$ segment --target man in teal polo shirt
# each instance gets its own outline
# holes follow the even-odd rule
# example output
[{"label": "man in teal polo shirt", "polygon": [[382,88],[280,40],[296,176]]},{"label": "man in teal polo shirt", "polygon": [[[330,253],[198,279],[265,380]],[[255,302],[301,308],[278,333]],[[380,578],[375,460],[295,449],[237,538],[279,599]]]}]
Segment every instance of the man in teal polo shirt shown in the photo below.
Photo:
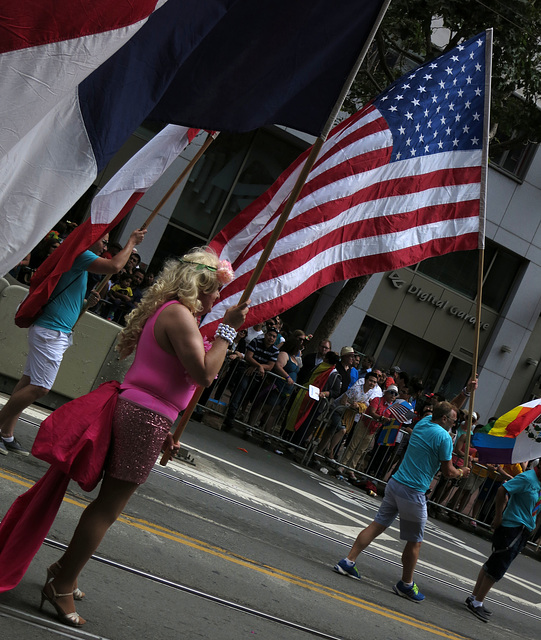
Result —
[{"label": "man in teal polo shirt", "polygon": [[427,519],[426,494],[435,475],[439,469],[448,478],[460,478],[469,476],[470,468],[456,469],[451,462],[453,443],[448,432],[457,420],[457,410],[450,402],[440,402],[434,408],[433,414],[419,421],[414,427],[405,456],[397,472],[392,476],[387,485],[384,498],[373,522],[359,534],[347,557],[339,561],[333,568],[337,573],[357,579],[361,577],[357,569],[355,562],[360,553],[377,537],[383,533],[394,521],[397,515],[400,515],[400,539],[407,541],[402,556],[402,579],[393,586],[393,592],[414,602],[422,602],[425,598],[413,580],[413,575],[419,555]]},{"label": "man in teal polo shirt", "polygon": [[[97,274],[112,275],[118,272],[127,262],[134,247],[142,241],[147,230],[135,230],[131,235],[125,247],[110,259],[100,257],[108,244],[108,233],[75,259],[72,268],[62,275],[42,313],[28,330],[28,355],[22,377],[15,387],[8,401],[0,412],[0,454],[14,453],[25,456],[29,454],[13,435],[16,424],[22,412],[29,406],[47,394],[53,385],[65,351],[70,346],[72,330],[83,308],[87,286],[88,272]],[[99,296],[95,291],[89,297],[89,306],[98,303]]]},{"label": "man in teal polo shirt", "polygon": [[466,599],[465,603],[471,613],[484,622],[488,622],[492,612],[484,608],[484,600],[493,585],[503,577],[512,562],[525,546],[536,525],[536,520],[541,504],[541,464],[539,461],[533,470],[526,471],[507,481],[498,490],[495,501],[495,515],[493,523],[494,531],[492,543],[493,552],[481,569],[471,596]]}]

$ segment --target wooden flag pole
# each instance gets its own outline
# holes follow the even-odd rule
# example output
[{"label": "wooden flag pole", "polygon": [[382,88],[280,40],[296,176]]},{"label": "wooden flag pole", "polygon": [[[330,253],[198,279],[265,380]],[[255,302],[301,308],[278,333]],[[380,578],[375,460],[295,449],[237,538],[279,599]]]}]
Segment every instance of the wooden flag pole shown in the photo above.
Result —
[{"label": "wooden flag pole", "polygon": [[[240,298],[238,305],[242,304],[248,300],[262,272],[288,218],[289,214],[295,203],[303,187],[309,172],[311,170],[324,141],[322,138],[318,138],[312,149],[298,178],[272,234],[263,251],[248,283]],[[204,390],[204,387],[198,387],[194,393],[190,402],[184,411],[182,416],[174,432],[173,437],[175,443],[178,443],[195,408]],[[171,451],[165,451],[160,460],[160,465],[166,466],[171,457]]]},{"label": "wooden flag pole", "polygon": [[[313,145],[272,233],[262,253],[245,289],[240,298],[238,305],[248,301],[254,288],[257,283],[275,245],[286,223],[290,213],[299,196],[308,176],[331,129],[363,61],[388,7],[391,0],[386,0],[374,25],[360,52],[354,66],[348,76],[325,124],[319,137]],[[178,425],[173,435],[176,444],[179,440],[204,389],[199,387],[195,392]],[[171,451],[165,451],[159,462],[164,467],[171,458]]]},{"label": "wooden flag pole", "polygon": [[[493,29],[487,29],[485,45],[485,88],[484,111],[484,131],[481,170],[481,190],[479,224],[480,228],[479,235],[479,249],[477,295],[475,333],[471,380],[477,380],[479,353],[480,335],[482,304],[482,298],[484,259],[485,225],[486,219],[487,184],[490,116],[491,82]],[[476,388],[471,391],[467,421],[464,463],[466,467],[469,463],[469,452],[471,440],[471,428]]]},{"label": "wooden flag pole", "polygon": [[206,151],[210,145],[218,136],[220,132],[212,132],[207,135],[206,140],[185,168],[174,182],[153,211],[141,227],[142,230],[147,229],[150,224],[180,184],[192,170],[195,165]]},{"label": "wooden flag pole", "polygon": [[[212,132],[207,135],[206,140],[197,152],[171,186],[155,208],[140,228],[142,230],[147,229],[151,223],[180,184],[192,170],[195,165],[205,152],[213,141],[218,137],[219,132]],[[111,276],[104,276],[95,290],[101,295],[105,290]],[[87,310],[89,306],[87,301],[83,307],[75,326],[81,317]]]},{"label": "wooden flag pole", "polygon": [[[473,360],[472,365],[472,373],[471,380],[476,380],[478,368],[479,349],[482,305],[483,272],[484,266],[484,248],[479,248],[477,293],[476,314]],[[474,388],[471,392],[469,403],[469,409],[467,419],[464,466],[468,466],[469,460],[469,453],[471,438],[471,431],[473,411],[476,389]]]}]

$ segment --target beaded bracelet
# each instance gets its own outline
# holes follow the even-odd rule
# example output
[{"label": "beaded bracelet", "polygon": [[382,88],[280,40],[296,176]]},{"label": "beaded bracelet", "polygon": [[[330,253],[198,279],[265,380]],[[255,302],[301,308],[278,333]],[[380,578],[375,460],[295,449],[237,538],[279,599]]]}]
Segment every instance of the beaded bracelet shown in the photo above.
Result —
[{"label": "beaded bracelet", "polygon": [[231,347],[237,334],[236,330],[232,327],[224,323],[220,323],[217,329],[214,338],[221,338],[229,343]]}]

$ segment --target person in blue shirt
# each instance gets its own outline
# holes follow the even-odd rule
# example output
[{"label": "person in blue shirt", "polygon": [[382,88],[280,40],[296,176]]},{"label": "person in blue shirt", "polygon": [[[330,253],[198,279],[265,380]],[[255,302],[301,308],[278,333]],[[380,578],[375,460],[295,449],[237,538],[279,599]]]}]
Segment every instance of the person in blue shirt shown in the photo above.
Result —
[{"label": "person in blue shirt", "polygon": [[541,505],[541,464],[539,460],[534,468],[524,472],[505,482],[497,491],[495,502],[495,514],[493,522],[494,532],[492,542],[493,552],[481,568],[472,594],[466,599],[465,603],[469,611],[484,622],[488,622],[492,612],[484,607],[484,600],[493,585],[503,577],[512,562],[525,546],[535,526]]},{"label": "person in blue shirt", "polygon": [[[100,257],[108,243],[108,233],[76,258],[71,269],[62,275],[42,313],[31,326],[28,333],[29,352],[22,377],[15,387],[8,401],[0,412],[0,454],[15,453],[21,455],[30,455],[13,435],[16,424],[22,412],[29,406],[47,394],[53,385],[65,352],[70,345],[72,330],[83,308],[87,286],[88,272],[97,274],[110,275],[117,273],[125,265],[132,253],[133,248],[143,240],[146,230],[135,230],[131,235],[125,247],[110,259]],[[93,290],[88,297],[89,307],[98,303],[99,295]]]},{"label": "person in blue shirt", "polygon": [[460,478],[469,476],[470,468],[456,469],[452,463],[452,439],[448,432],[457,419],[457,409],[453,404],[443,401],[435,406],[432,415],[421,420],[415,425],[403,460],[398,470],[389,480],[382,503],[372,523],[359,533],[347,557],[339,561],[333,568],[337,573],[359,580],[361,577],[356,566],[356,559],[364,549],[393,523],[397,515],[400,515],[400,539],[407,541],[402,556],[402,579],[392,588],[396,594],[419,603],[426,598],[419,590],[413,579],[413,575],[419,555],[427,519],[426,494],[435,475],[439,469],[448,478]]}]

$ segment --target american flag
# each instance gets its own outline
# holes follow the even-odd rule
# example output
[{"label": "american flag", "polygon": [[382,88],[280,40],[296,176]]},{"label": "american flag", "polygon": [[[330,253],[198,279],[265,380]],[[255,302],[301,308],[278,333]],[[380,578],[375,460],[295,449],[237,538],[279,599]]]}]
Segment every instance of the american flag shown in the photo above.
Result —
[{"label": "american flag", "polygon": [[412,405],[405,400],[396,400],[388,409],[389,413],[401,423],[411,423],[412,419],[416,417],[416,415],[413,409]]},{"label": "american flag", "polygon": [[[362,275],[404,267],[435,255],[478,247],[483,235],[480,216],[483,202],[482,166],[485,161],[483,151],[487,123],[485,99],[490,76],[485,63],[487,36],[483,33],[402,77],[363,109],[335,127],[325,143],[279,239],[251,296],[252,303],[246,324],[252,325],[290,308],[324,285]],[[205,332],[211,333],[227,307],[237,302],[270,236],[308,154],[309,149],[285,171],[271,188],[250,205],[217,235],[211,244],[221,257],[232,262],[237,278],[222,291],[220,302],[204,320]]]}]

